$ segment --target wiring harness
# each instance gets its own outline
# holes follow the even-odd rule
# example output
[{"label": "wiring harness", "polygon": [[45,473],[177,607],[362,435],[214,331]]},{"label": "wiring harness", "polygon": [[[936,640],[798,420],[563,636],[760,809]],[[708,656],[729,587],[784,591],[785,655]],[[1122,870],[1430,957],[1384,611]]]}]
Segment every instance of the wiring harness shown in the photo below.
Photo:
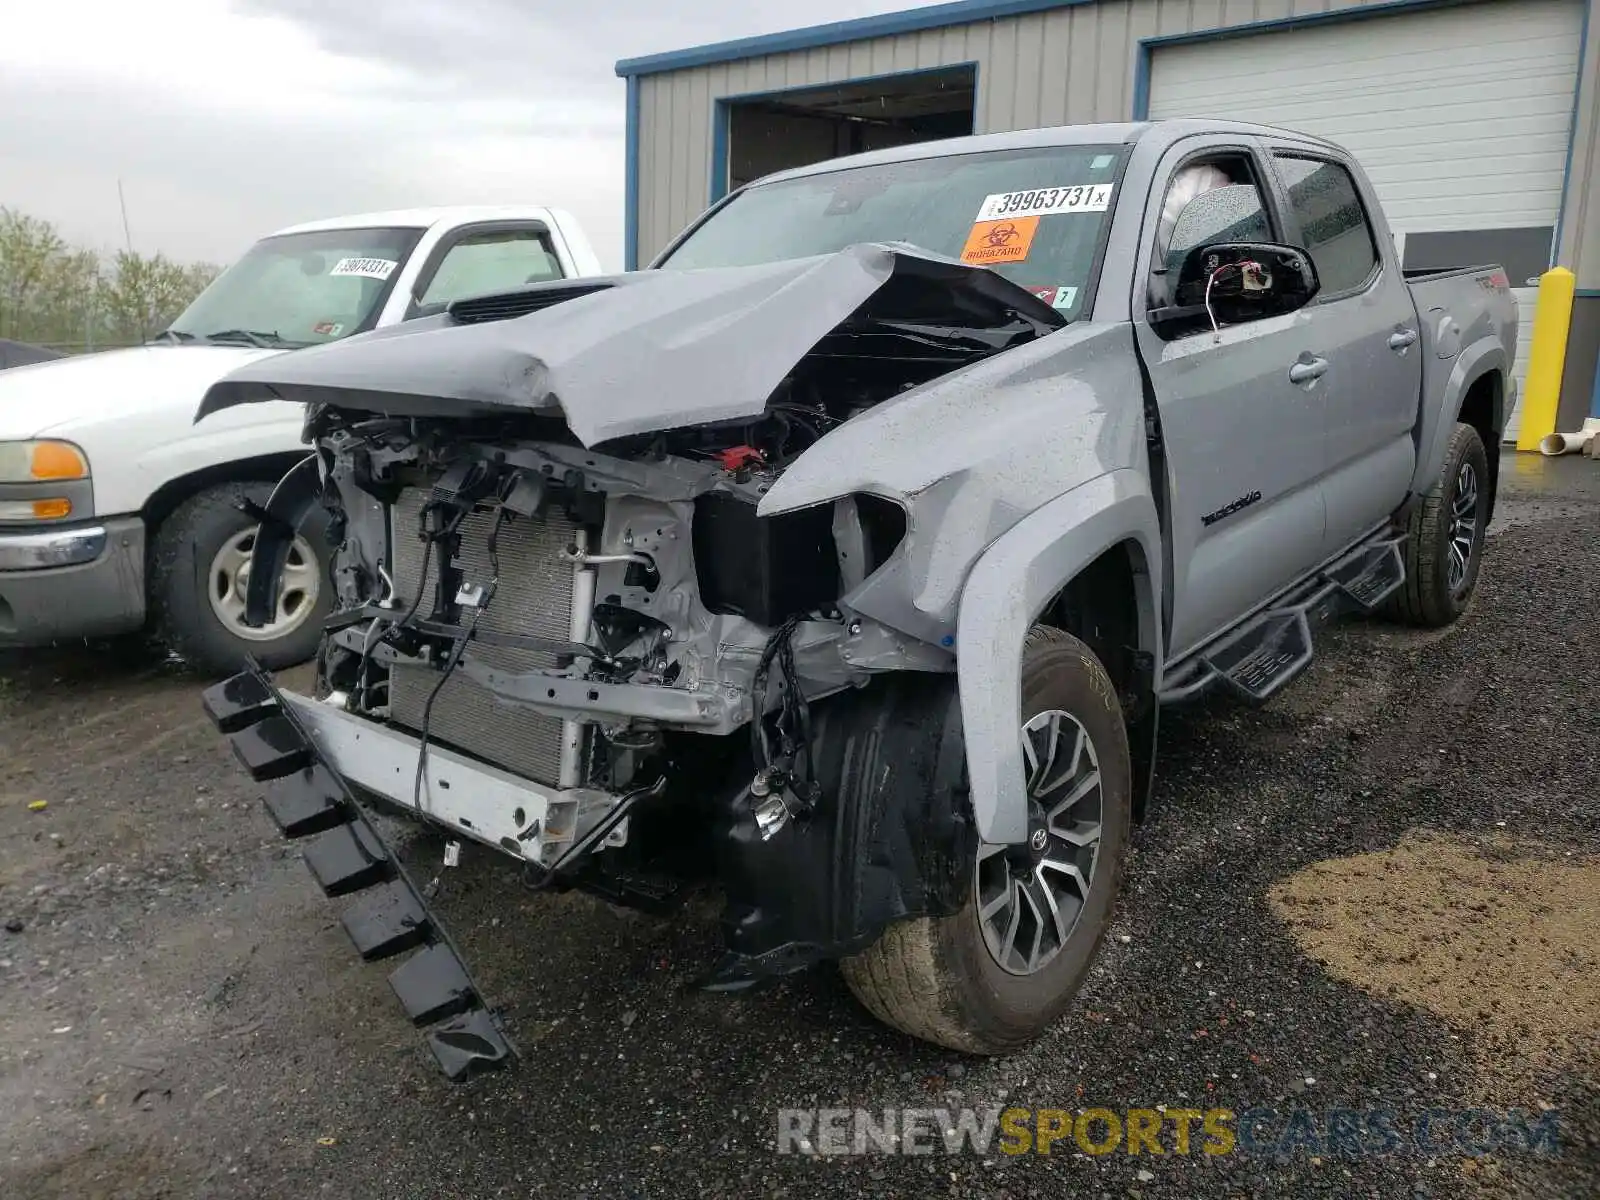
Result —
[{"label": "wiring harness", "polygon": [[[811,813],[820,798],[820,785],[815,781],[811,747],[811,716],[795,663],[793,637],[804,616],[796,615],[785,620],[767,640],[752,682],[752,755],[759,769],[751,790],[756,797],[777,796],[792,817]],[[768,714],[769,690],[773,666],[777,666],[779,694],[776,713]]]}]

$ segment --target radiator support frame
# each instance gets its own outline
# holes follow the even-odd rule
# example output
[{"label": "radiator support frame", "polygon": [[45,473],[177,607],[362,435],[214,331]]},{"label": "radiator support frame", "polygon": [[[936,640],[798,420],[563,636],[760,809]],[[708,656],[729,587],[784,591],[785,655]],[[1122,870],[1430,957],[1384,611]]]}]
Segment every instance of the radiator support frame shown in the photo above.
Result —
[{"label": "radiator support frame", "polygon": [[[560,667],[561,661],[551,653],[478,642],[471,645],[451,677],[439,686],[437,662],[401,655],[374,655],[389,664],[388,720],[397,728],[414,735],[421,732],[429,696],[438,688],[427,723],[430,744],[444,745],[547,787],[572,788],[582,785],[586,730],[582,721],[505,704],[485,682],[481,670],[520,672]],[[582,643],[587,638],[594,595],[593,573],[565,556],[573,545],[586,545],[587,530],[557,509],[503,523],[497,532],[499,571],[494,594],[478,621],[484,630],[535,634]],[[400,605],[407,605],[421,592],[425,606],[442,568],[459,573],[462,584],[488,584],[494,574],[486,543],[500,515],[485,507],[472,511],[449,542],[436,544],[425,576],[422,570],[424,543],[410,534],[430,494],[426,486],[403,488],[388,509],[388,559]]]}]

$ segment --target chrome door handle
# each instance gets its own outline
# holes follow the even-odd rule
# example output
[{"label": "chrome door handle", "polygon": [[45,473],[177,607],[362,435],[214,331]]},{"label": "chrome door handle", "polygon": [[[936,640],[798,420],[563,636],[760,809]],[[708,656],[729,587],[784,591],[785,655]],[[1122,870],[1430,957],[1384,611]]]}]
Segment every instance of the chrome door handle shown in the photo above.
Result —
[{"label": "chrome door handle", "polygon": [[1291,382],[1297,384],[1305,384],[1310,383],[1323,376],[1328,368],[1328,360],[1321,358],[1308,358],[1297,362],[1289,368],[1288,377]]},{"label": "chrome door handle", "polygon": [[1388,346],[1398,352],[1402,352],[1415,343],[1418,336],[1417,331],[1413,329],[1398,329],[1388,338]]}]

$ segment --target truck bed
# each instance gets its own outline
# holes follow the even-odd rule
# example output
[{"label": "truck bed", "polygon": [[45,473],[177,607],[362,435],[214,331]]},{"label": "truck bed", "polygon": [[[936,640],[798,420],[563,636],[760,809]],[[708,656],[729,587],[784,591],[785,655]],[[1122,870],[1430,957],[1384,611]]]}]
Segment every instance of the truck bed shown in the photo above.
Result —
[{"label": "truck bed", "polygon": [[[1458,350],[1486,336],[1497,336],[1510,352],[1515,350],[1518,318],[1516,298],[1510,293],[1507,272],[1496,264],[1475,266],[1404,274],[1418,312],[1425,349],[1440,359],[1453,358]],[[1446,315],[1452,320],[1439,320]]]},{"label": "truck bed", "polygon": [[1497,264],[1479,264],[1436,269],[1415,269],[1403,270],[1402,274],[1409,284],[1414,284],[1502,270]]},{"label": "truck bed", "polygon": [[[1452,374],[1462,353],[1492,338],[1506,348],[1505,378],[1512,379],[1518,336],[1518,309],[1505,269],[1496,263],[1443,270],[1403,272],[1418,314],[1423,356],[1423,402],[1420,410],[1419,447],[1428,445],[1434,431],[1429,425],[1436,420]],[[1502,433],[1516,399],[1509,384],[1500,416]]]}]

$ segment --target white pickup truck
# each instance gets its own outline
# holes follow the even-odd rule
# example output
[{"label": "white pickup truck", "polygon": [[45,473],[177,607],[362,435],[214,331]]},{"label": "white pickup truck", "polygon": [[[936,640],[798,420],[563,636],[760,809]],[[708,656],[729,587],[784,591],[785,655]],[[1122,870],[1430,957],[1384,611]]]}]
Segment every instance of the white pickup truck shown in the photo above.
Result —
[{"label": "white pickup truck", "polygon": [[240,506],[264,502],[286,469],[303,456],[301,404],[273,403],[193,419],[209,385],[250,361],[440,312],[450,301],[539,282],[600,274],[600,264],[577,221],[558,209],[520,206],[435,208],[347,216],[290,227],[261,240],[205,290],[170,327],[144,346],[16,368],[0,375],[0,648],[149,630],[203,672],[232,671],[247,652],[268,665],[288,666],[313,655],[332,596],[322,527],[306,527],[295,543],[273,621],[258,629],[243,624],[244,596],[256,524]]}]

